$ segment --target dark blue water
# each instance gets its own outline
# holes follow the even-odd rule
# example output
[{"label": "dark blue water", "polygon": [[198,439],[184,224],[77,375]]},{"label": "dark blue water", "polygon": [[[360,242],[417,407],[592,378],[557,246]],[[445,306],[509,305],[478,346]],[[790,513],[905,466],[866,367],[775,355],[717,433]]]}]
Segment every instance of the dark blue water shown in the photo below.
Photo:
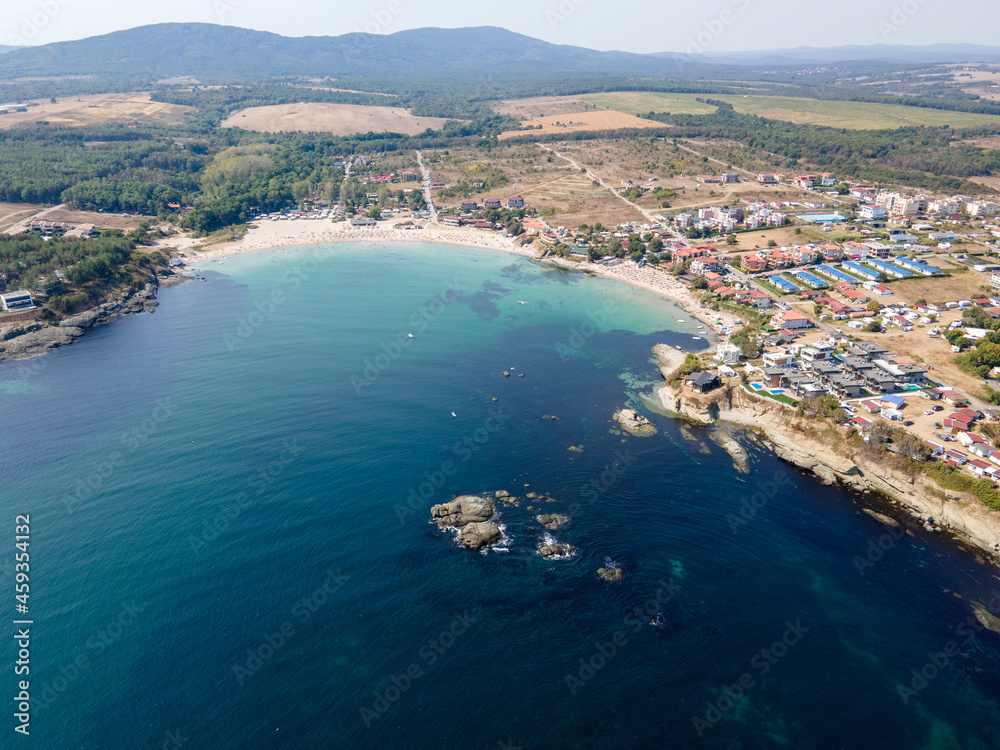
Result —
[{"label": "dark blue water", "polygon": [[[861,511],[863,500],[802,475],[750,444],[751,474],[740,474],[707,433],[651,413],[660,434],[637,439],[613,431],[613,411],[651,391],[658,377],[648,349],[655,343],[703,346],[689,317],[669,303],[609,282],[486,251],[411,246],[261,253],[204,266],[208,279],[164,291],[156,314],[127,317],[39,360],[0,365],[2,505],[8,529],[2,580],[14,621],[14,514],[31,513],[31,740],[15,736],[9,709],[1,745],[47,748],[779,748],[984,748],[1000,746],[1000,637],[973,625],[973,602],[988,603],[1000,584],[995,569],[949,539],[917,529],[893,539],[883,524]],[[429,522],[429,506],[459,493],[503,490],[552,496],[502,508],[506,551],[467,553]],[[571,560],[545,561],[534,552],[546,533],[534,516],[564,512],[572,522],[553,536],[579,548]],[[13,698],[15,649],[9,639],[2,658],[4,697]],[[627,573],[622,583],[606,584],[594,572],[611,560]],[[887,550],[859,574],[858,563],[880,539]]]}]

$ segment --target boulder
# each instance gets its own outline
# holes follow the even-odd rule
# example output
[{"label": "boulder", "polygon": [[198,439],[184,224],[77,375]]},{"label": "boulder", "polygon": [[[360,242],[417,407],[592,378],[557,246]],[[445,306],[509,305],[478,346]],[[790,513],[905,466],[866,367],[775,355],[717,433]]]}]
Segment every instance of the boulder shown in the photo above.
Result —
[{"label": "boulder", "polygon": [[543,558],[560,557],[564,557],[572,555],[575,551],[575,547],[571,545],[564,543],[553,542],[540,544],[538,548],[538,552]]},{"label": "boulder", "polygon": [[632,409],[625,408],[615,413],[614,418],[622,427],[626,431],[634,436],[648,436],[656,434],[656,429],[647,418]]},{"label": "boulder", "polygon": [[555,531],[569,522],[571,520],[568,516],[560,514],[545,514],[537,516],[538,522],[542,524],[547,530]]},{"label": "boulder", "polygon": [[616,582],[622,580],[624,576],[624,572],[619,568],[614,568],[602,567],[597,570],[597,574],[606,581],[611,582]]},{"label": "boulder", "polygon": [[468,524],[489,521],[495,517],[495,508],[493,499],[488,497],[466,495],[457,497],[449,503],[436,505],[431,508],[431,515],[440,528],[464,527]]},{"label": "boulder", "polygon": [[477,550],[495,544],[501,540],[503,535],[497,524],[490,522],[478,522],[468,524],[462,528],[457,537],[459,545],[470,550]]},{"label": "boulder", "polygon": [[94,308],[66,318],[60,321],[59,325],[63,327],[75,327],[85,329],[91,327],[100,316],[100,313]]}]

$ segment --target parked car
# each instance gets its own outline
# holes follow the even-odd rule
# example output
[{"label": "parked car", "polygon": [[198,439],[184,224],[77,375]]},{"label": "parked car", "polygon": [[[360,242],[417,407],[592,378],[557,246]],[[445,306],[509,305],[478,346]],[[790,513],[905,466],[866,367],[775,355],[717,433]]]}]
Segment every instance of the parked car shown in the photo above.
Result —
[{"label": "parked car", "polygon": [[903,425],[909,427],[907,426],[911,426],[915,423],[911,420],[907,420],[903,422]]},{"label": "parked car", "polygon": [[934,410],[932,409],[928,409],[923,412],[924,415],[930,415],[934,413]]},{"label": "parked car", "polygon": [[943,407],[940,405],[936,405],[932,407],[934,412],[939,412],[943,410]]},{"label": "parked car", "polygon": [[939,422],[935,422],[933,426],[935,428],[933,429],[940,430],[941,428],[941,423]]}]

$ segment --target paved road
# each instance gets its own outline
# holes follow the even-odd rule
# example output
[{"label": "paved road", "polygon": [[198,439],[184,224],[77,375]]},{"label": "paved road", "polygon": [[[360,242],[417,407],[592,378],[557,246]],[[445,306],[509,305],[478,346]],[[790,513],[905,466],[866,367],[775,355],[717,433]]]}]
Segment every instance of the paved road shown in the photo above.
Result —
[{"label": "paved road", "polygon": [[430,213],[432,223],[438,223],[438,218],[436,210],[433,202],[433,198],[431,188],[431,178],[429,170],[425,166],[422,160],[422,155],[421,151],[417,150],[415,152],[420,170],[421,170],[423,181],[423,190],[428,210]]}]

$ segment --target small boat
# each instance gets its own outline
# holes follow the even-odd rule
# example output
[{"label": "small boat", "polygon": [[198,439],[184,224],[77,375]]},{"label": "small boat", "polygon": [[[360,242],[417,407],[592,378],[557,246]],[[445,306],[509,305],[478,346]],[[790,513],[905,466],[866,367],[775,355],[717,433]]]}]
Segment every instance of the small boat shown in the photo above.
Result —
[{"label": "small boat", "polygon": [[695,340],[700,340],[700,337],[698,336],[693,336],[692,339]]}]

